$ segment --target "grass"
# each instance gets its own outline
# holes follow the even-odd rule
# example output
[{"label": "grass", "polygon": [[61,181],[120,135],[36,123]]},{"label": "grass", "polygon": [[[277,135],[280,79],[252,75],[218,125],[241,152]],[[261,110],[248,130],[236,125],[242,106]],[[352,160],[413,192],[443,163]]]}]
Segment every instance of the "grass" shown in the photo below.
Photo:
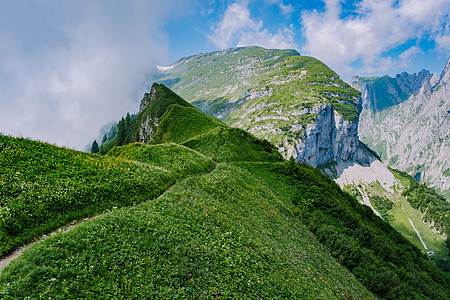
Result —
[{"label": "grass", "polygon": [[182,178],[189,176],[207,173],[215,167],[216,163],[208,157],[205,156],[189,148],[177,144],[171,143],[167,144],[147,145],[139,143],[136,143],[114,148],[108,153],[109,156],[116,157],[127,160],[142,162],[170,170],[178,175]]},{"label": "grass", "polygon": [[73,220],[96,214],[115,207],[129,206],[133,204],[142,202],[158,195],[176,181],[176,174],[168,170],[142,163],[137,164],[109,157],[102,157],[62,148],[39,142],[5,136],[0,136],[0,255],[3,255],[43,234],[51,231]]},{"label": "grass", "polygon": [[191,138],[208,132],[213,129],[218,128],[224,128],[227,126],[215,118],[207,116],[195,108],[177,105],[171,105],[161,119],[154,137],[154,142],[167,141],[181,144]]},{"label": "grass", "polygon": [[32,248],[3,272],[0,282],[4,284],[4,299],[29,297],[36,298],[73,298],[102,296],[106,298],[128,299],[133,298],[170,298],[175,295],[192,299],[228,298],[269,298],[273,299],[296,298],[328,299],[333,298],[374,298],[361,284],[331,257],[310,232],[289,211],[292,207],[287,197],[280,199],[279,195],[261,181],[261,176],[235,165],[222,164],[210,174],[186,179],[176,184],[173,189],[162,197],[134,207],[121,209],[77,227],[69,233],[53,237]]},{"label": "grass", "polygon": [[189,140],[184,145],[209,156],[216,161],[220,162],[229,161],[280,161],[282,158],[276,148],[266,141],[262,141],[257,139],[252,135],[242,129],[234,128],[219,128]]}]

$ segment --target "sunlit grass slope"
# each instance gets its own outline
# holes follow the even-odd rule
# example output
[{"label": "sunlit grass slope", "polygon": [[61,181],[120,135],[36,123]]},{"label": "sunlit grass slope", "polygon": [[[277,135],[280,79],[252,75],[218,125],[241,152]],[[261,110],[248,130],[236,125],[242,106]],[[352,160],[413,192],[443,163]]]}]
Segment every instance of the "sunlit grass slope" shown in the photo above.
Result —
[{"label": "sunlit grass slope", "polygon": [[249,133],[241,129],[235,128],[231,128],[227,126],[213,117],[207,116],[196,109],[190,107],[177,105],[173,105],[168,108],[167,113],[162,116],[160,123],[154,137],[156,142],[173,142],[180,143],[201,153],[210,157],[216,161],[220,162],[231,161],[280,161],[282,158],[277,149],[268,142],[264,140],[259,140]]},{"label": "sunlit grass slope", "polygon": [[141,163],[133,163],[109,157],[102,157],[62,148],[39,142],[5,136],[0,136],[0,256],[5,254],[17,247],[29,242],[34,238],[57,228],[70,221],[92,215],[114,207],[127,206],[150,199],[160,194],[169,186],[175,182],[176,173],[154,166]]},{"label": "sunlit grass slope", "polygon": [[151,145],[147,145],[139,143],[136,143],[114,148],[107,154],[110,156],[116,157],[127,160],[144,162],[170,170],[176,173],[181,177],[183,177],[206,173],[212,170],[216,164],[213,160],[187,147],[172,143]]}]

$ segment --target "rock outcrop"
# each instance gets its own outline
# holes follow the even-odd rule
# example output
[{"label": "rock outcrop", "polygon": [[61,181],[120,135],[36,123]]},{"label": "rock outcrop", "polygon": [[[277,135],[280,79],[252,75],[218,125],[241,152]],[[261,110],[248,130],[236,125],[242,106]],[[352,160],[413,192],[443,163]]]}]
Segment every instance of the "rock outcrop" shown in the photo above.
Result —
[{"label": "rock outcrop", "polygon": [[184,106],[189,105],[179,96],[162,84],[153,83],[149,93],[145,93],[140,105],[140,109],[133,122],[131,132],[134,132],[130,136],[130,142],[139,142],[148,143],[152,140],[158,128],[161,117],[167,110],[170,105],[175,104]]}]

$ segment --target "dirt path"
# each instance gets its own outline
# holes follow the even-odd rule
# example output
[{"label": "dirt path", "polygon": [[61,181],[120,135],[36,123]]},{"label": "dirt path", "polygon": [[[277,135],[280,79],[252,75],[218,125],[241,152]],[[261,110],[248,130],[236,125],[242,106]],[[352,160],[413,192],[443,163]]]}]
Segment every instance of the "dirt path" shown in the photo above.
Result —
[{"label": "dirt path", "polygon": [[419,231],[416,229],[411,219],[408,216],[408,219],[412,227],[416,233],[423,246],[426,251],[428,251],[427,245],[425,243],[420,235]]},{"label": "dirt path", "polygon": [[66,225],[47,235],[43,235],[33,242],[28,244],[21,247],[20,247],[8,255],[0,259],[0,275],[2,271],[12,260],[13,260],[20,256],[23,252],[32,246],[45,240],[51,236],[67,232],[71,230],[76,226],[81,223],[94,219],[106,213],[101,214],[79,220],[76,220],[72,222],[68,225]]},{"label": "dirt path", "polygon": [[[12,261],[17,258],[26,250],[32,246],[45,240],[51,236],[64,233],[70,231],[76,226],[87,221],[94,219],[100,216],[105,215],[113,211],[108,212],[99,214],[91,217],[78,220],[72,222],[68,225],[66,225],[47,235],[42,236],[37,240],[33,242],[23,246],[17,249],[8,255],[0,259],[0,275],[4,268]],[[158,199],[162,197],[167,193],[171,191],[177,182],[176,182],[171,185],[160,195],[153,199]],[[217,163],[212,170],[205,174],[205,175],[210,173],[214,171],[220,165]],[[118,207],[113,207],[116,208]]]}]

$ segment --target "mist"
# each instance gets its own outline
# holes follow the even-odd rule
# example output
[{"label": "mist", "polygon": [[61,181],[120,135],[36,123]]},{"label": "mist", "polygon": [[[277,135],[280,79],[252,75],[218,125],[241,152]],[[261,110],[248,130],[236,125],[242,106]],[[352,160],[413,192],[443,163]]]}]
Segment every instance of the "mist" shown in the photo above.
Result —
[{"label": "mist", "polygon": [[151,73],[156,63],[167,62],[168,38],[163,29],[165,24],[176,13],[182,12],[184,4],[182,0],[168,0],[163,3],[158,1],[3,1],[0,5],[0,38],[2,42],[0,46],[0,133],[26,137],[80,150],[97,137],[101,127],[110,122],[119,119],[128,112],[136,112],[145,89],[151,83],[145,82],[145,78],[151,78]]}]

